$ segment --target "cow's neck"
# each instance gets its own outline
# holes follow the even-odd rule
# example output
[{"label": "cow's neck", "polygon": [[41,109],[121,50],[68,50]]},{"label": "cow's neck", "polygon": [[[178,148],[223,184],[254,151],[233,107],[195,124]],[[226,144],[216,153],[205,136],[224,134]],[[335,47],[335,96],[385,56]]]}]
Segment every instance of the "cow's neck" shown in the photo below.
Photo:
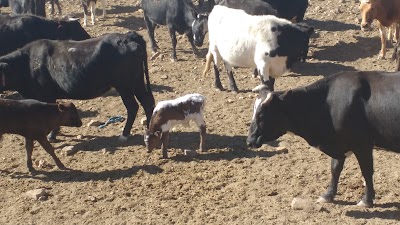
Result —
[{"label": "cow's neck", "polygon": [[286,108],[286,112],[289,120],[288,131],[304,138],[309,144],[313,146],[317,146],[321,145],[320,141],[325,140],[326,132],[323,130],[326,123],[323,119],[329,119],[329,112],[327,111],[325,102],[326,98],[326,92],[317,89],[311,90],[302,89],[295,89],[290,97],[284,99],[284,104]]}]

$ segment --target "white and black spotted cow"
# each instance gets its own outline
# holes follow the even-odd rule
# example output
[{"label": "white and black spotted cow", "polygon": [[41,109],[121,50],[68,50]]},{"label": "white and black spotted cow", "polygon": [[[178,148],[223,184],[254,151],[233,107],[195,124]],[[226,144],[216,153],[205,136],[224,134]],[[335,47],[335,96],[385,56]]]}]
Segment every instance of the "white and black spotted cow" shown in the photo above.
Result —
[{"label": "white and black spotted cow", "polygon": [[284,74],[304,53],[304,49],[308,47],[310,35],[314,30],[313,26],[306,29],[287,20],[270,15],[260,16],[254,16],[247,14],[242,10],[233,9],[222,6],[216,5],[208,18],[209,44],[209,48],[206,65],[203,75],[207,73],[210,67],[211,61],[214,59],[215,85],[218,89],[222,89],[219,73],[218,65],[223,62],[228,73],[231,89],[236,92],[238,91],[235,81],[233,77],[232,67],[257,68],[259,74],[262,81],[273,91],[274,79]]},{"label": "white and black spotted cow", "polygon": [[168,158],[167,149],[167,145],[169,137],[169,130],[176,125],[180,124],[185,126],[189,126],[190,121],[194,121],[200,130],[200,145],[199,150],[201,153],[204,149],[206,130],[206,125],[203,114],[205,105],[205,96],[198,94],[189,94],[173,100],[168,100],[159,102],[154,109],[148,129],[146,129],[145,137],[144,138],[147,149],[149,153],[162,143],[163,158]]}]

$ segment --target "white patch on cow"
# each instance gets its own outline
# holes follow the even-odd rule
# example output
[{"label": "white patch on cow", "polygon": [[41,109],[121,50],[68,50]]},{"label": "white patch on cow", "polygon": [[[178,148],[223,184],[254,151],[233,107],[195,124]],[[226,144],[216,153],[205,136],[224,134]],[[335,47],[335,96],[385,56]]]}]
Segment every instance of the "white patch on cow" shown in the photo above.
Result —
[{"label": "white patch on cow", "polygon": [[253,109],[253,113],[252,120],[254,120],[256,115],[256,112],[258,108],[262,101],[262,99],[260,98],[256,98]]},{"label": "white patch on cow", "polygon": [[196,21],[195,19],[192,23],[191,27],[193,28],[194,25]]},{"label": "white patch on cow", "polygon": [[361,0],[361,3],[370,3],[370,0]]},{"label": "white patch on cow", "polygon": [[160,101],[156,106],[153,111],[153,115],[158,111],[161,109],[168,107],[172,107],[176,106],[181,103],[190,101],[195,102],[203,103],[203,106],[204,108],[205,98],[203,95],[195,93],[192,94],[189,94],[172,100],[168,100]]},{"label": "white patch on cow", "polygon": [[70,48],[69,47],[68,52],[74,52],[78,49],[74,48]]},{"label": "white patch on cow", "polygon": [[349,151],[345,153],[345,157],[348,157],[352,155],[354,153],[351,151]]},{"label": "white patch on cow", "polygon": [[182,125],[186,127],[189,127],[190,125],[190,121],[194,121],[195,122],[197,126],[205,126],[205,122],[203,119],[202,111],[198,113],[192,114],[188,114],[186,115],[184,120],[168,120],[165,124],[161,125],[162,132],[164,132],[168,131],[173,127],[177,125]]}]

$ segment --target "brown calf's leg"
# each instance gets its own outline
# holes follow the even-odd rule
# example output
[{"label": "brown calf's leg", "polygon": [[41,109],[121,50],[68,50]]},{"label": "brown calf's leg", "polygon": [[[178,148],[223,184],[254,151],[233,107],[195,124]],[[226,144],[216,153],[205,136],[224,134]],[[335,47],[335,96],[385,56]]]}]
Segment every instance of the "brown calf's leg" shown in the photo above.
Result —
[{"label": "brown calf's leg", "polygon": [[205,145],[206,128],[206,125],[201,125],[200,128],[200,141],[199,152],[202,152],[206,150],[204,147]]},{"label": "brown calf's leg", "polygon": [[54,152],[54,148],[53,147],[50,143],[46,138],[47,137],[42,137],[44,138],[38,138],[37,140],[40,144],[53,159],[55,162],[58,168],[62,170],[66,170],[67,169],[59,159]]},{"label": "brown calf's leg", "polygon": [[28,138],[25,138],[25,142],[26,152],[27,156],[26,154],[27,165],[29,172],[34,172],[35,170],[32,165],[32,160],[33,144],[33,140]]},{"label": "brown calf's leg", "polygon": [[167,147],[167,146],[169,139],[169,131],[165,132],[163,132],[162,135],[162,150],[163,158],[166,159],[168,158]]}]

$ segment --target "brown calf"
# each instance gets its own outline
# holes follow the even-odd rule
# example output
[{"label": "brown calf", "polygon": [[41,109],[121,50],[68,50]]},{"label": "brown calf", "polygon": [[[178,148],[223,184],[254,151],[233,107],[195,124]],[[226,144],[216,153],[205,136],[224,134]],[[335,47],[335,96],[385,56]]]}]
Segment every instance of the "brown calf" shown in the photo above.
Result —
[{"label": "brown calf", "polygon": [[[385,58],[386,52],[386,27],[391,27],[393,24],[395,28],[398,28],[398,24],[400,21],[400,0],[361,0],[360,7],[361,14],[362,18],[361,26],[361,30],[364,31],[370,28],[371,23],[376,19],[378,21],[378,25],[380,33],[381,43],[381,49],[378,58],[381,59]],[[398,33],[398,29],[394,29],[395,33],[396,41],[399,35]]]},{"label": "brown calf", "polygon": [[52,157],[59,169],[66,169],[66,168],[54,153],[54,149],[45,136],[53,129],[60,126],[65,126],[80,127],[82,123],[77,110],[73,103],[59,103],[55,104],[49,103],[45,103],[35,100],[8,100],[0,99],[0,138],[4,133],[17,134],[25,137],[27,158],[27,166],[30,172],[34,171],[32,164],[33,141],[37,140],[46,151]]},{"label": "brown calf", "polygon": [[169,130],[174,126],[180,124],[188,127],[190,121],[194,121],[200,130],[200,144],[199,151],[202,152],[204,147],[206,128],[206,124],[203,115],[205,101],[205,97],[199,94],[189,94],[173,100],[162,101],[157,104],[153,112],[149,125],[149,129],[146,129],[146,133],[144,139],[147,149],[149,153],[162,143],[162,151],[164,159],[168,158],[167,149],[167,145],[169,137]]}]

